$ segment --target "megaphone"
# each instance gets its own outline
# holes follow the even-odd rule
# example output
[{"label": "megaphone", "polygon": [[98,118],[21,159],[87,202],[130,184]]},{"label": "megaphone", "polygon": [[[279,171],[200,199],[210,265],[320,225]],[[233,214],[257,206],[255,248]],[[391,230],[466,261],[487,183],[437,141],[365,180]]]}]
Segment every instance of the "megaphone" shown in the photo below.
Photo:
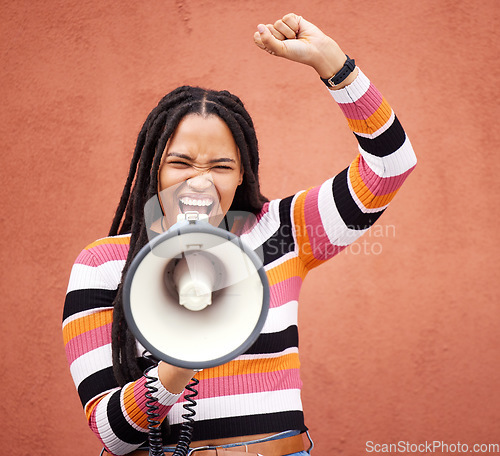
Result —
[{"label": "megaphone", "polygon": [[248,350],[260,334],[267,317],[269,306],[269,286],[262,262],[256,253],[242,242],[241,238],[230,232],[198,220],[189,220],[176,224],[166,232],[159,235],[142,248],[132,262],[124,280],[123,291],[124,312],[129,327],[136,338],[155,358],[176,366],[191,369],[203,369],[220,365],[230,361]]}]

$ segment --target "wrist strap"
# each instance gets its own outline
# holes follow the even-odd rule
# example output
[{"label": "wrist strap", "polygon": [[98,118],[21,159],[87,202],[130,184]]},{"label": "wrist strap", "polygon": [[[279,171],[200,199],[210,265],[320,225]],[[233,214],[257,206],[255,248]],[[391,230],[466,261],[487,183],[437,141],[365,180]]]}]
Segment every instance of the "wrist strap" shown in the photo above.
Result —
[{"label": "wrist strap", "polygon": [[346,79],[354,70],[356,66],[354,59],[350,59],[348,55],[346,55],[347,59],[342,67],[336,74],[331,77],[326,79],[324,78],[319,78],[330,88],[334,88]]}]

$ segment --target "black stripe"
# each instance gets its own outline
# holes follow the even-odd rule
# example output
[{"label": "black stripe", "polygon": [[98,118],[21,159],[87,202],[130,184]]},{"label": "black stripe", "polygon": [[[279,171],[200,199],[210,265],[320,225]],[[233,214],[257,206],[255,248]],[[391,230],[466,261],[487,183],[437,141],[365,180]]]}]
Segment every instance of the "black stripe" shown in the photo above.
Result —
[{"label": "black stripe", "polygon": [[[193,440],[205,440],[217,438],[223,438],[257,434],[280,432],[290,430],[298,430],[304,433],[307,429],[304,423],[304,416],[302,411],[288,411],[282,412],[224,418],[209,420],[197,421],[195,416]],[[177,425],[171,425],[171,436],[164,436],[164,444],[175,444],[178,440],[181,424]]]},{"label": "black stripe", "polygon": [[282,331],[274,333],[261,334],[256,341],[245,353],[248,354],[263,354],[278,353],[292,347],[298,347],[298,330],[296,325],[293,325]]},{"label": "black stripe", "polygon": [[289,252],[293,252],[295,248],[295,243],[293,238],[291,212],[291,207],[293,199],[293,195],[281,200],[279,204],[279,211],[280,225],[277,231],[263,244],[264,266],[278,259]]},{"label": "black stripe", "polygon": [[120,399],[120,391],[118,391],[112,395],[108,404],[107,411],[107,416],[113,433],[121,440],[130,444],[139,444],[143,442],[147,439],[147,433],[140,432],[131,426],[127,421],[121,410]]},{"label": "black stripe", "polygon": [[107,391],[117,387],[118,385],[114,376],[112,366],[95,372],[83,380],[78,387],[78,392],[82,405],[85,405],[90,400],[98,395],[102,394],[103,391]]},{"label": "black stripe", "polygon": [[63,321],[68,317],[82,311],[91,310],[113,306],[113,302],[117,294],[117,290],[93,289],[80,289],[69,292],[66,297],[63,313]]},{"label": "black stripe", "polygon": [[[108,391],[119,386],[115,378],[112,366],[95,372],[81,382],[78,388],[78,393],[83,407],[90,400],[101,394],[104,391]],[[143,357],[139,357],[138,360],[139,369],[143,370],[155,363]]]},{"label": "black stripe", "polygon": [[384,210],[373,213],[366,213],[362,212],[351,195],[348,185],[348,167],[334,178],[332,186],[334,201],[341,217],[347,227],[353,230],[363,230],[369,228],[382,214]]},{"label": "black stripe", "polygon": [[373,139],[369,139],[355,134],[356,138],[362,149],[371,154],[378,157],[384,157],[393,153],[402,146],[406,139],[406,134],[397,117],[396,116],[393,123],[385,132]]}]

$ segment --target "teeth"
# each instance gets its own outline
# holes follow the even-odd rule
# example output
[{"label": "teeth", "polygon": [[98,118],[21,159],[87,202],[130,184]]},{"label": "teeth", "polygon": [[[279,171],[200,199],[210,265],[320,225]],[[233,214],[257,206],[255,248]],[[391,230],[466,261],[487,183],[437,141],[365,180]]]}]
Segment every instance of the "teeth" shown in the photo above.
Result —
[{"label": "teeth", "polygon": [[212,200],[208,199],[206,199],[200,200],[187,197],[180,198],[180,202],[185,205],[192,206],[197,206],[204,207],[209,206],[212,204]]}]

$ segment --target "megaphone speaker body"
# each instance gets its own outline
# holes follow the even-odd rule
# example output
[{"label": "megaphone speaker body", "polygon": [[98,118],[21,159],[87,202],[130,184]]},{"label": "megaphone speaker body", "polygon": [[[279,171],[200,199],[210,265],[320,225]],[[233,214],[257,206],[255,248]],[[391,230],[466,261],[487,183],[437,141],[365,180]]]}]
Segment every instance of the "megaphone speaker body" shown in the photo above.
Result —
[{"label": "megaphone speaker body", "polygon": [[176,224],[168,231],[159,235],[143,248],[132,262],[126,275],[123,287],[123,302],[125,315],[130,329],[138,340],[155,358],[177,366],[192,369],[203,369],[223,364],[244,353],[255,341],[263,328],[269,308],[269,286],[261,259],[235,235],[225,230],[216,228],[205,222],[191,221]]}]

